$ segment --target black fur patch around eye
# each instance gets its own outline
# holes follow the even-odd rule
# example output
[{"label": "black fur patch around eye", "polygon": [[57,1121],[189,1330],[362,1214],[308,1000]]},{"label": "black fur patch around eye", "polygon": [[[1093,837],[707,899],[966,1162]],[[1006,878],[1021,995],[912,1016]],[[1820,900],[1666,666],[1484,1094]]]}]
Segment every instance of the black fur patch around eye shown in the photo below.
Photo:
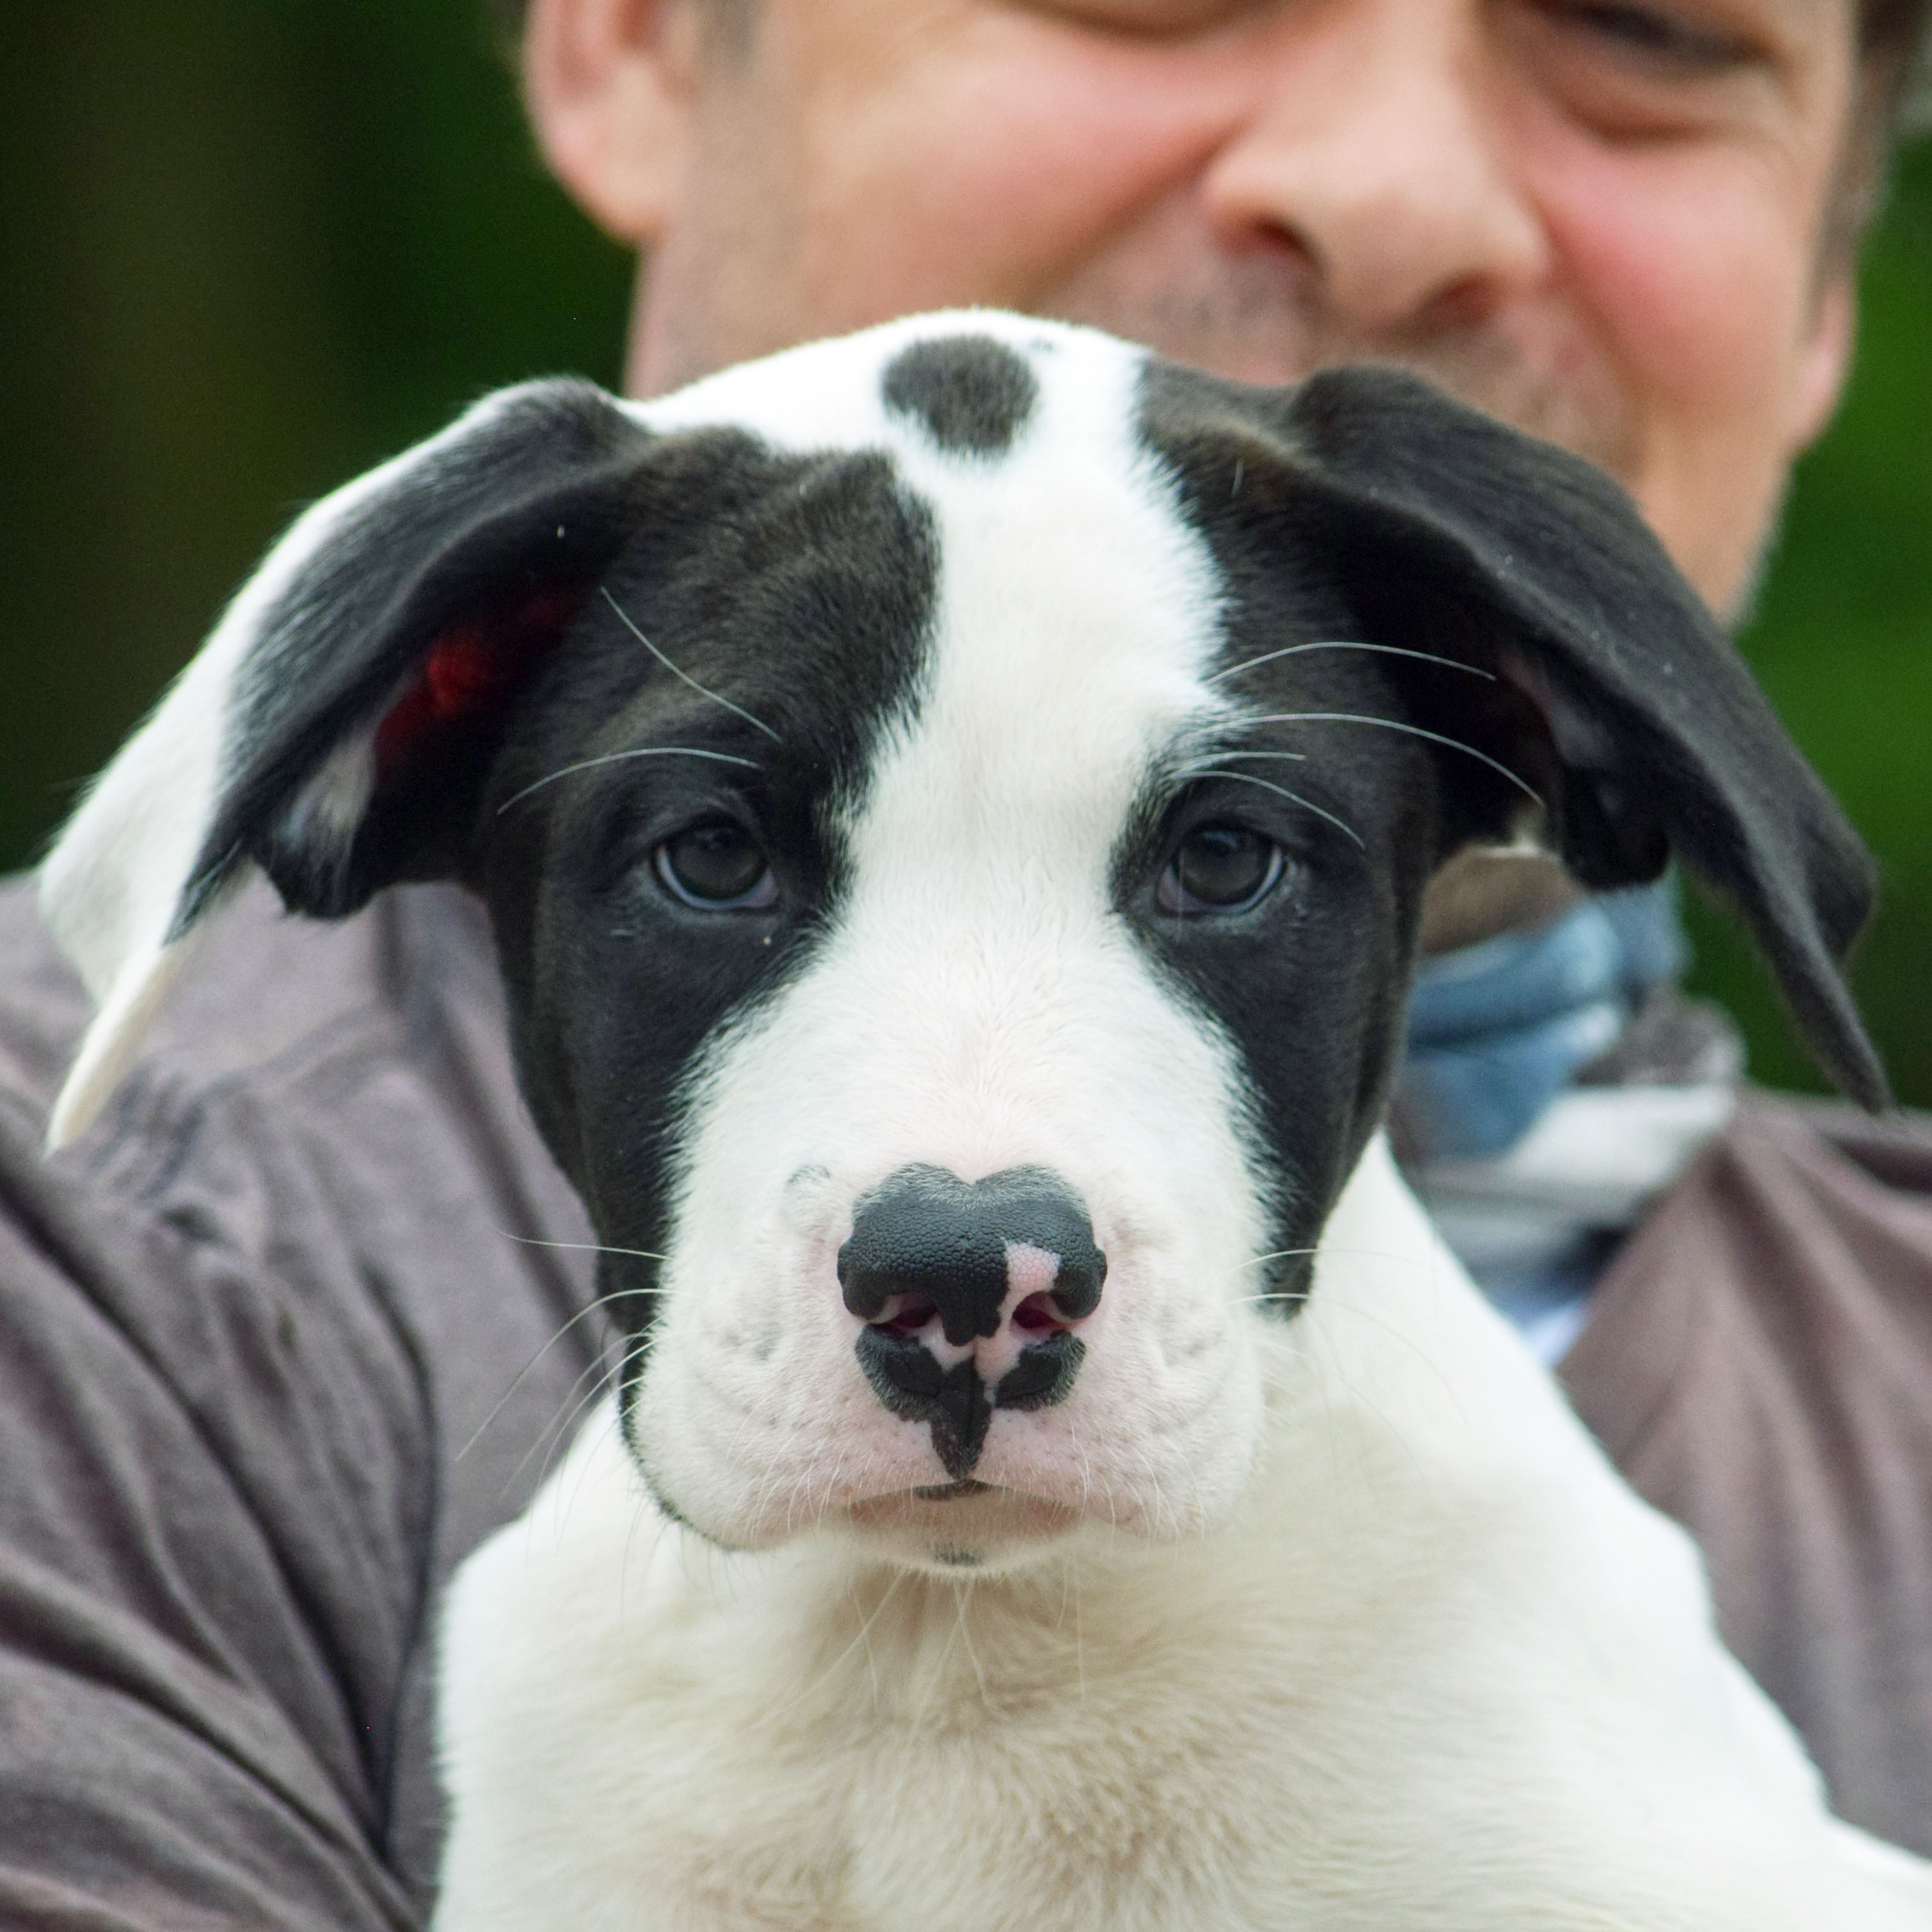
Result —
[{"label": "black fur patch around eye", "polygon": [[[571,773],[504,813],[483,808],[485,878],[517,1025],[519,1074],[538,1123],[567,1174],[596,1207],[602,1240],[638,1257],[600,1256],[601,1278],[619,1328],[642,1331],[654,1308],[656,1264],[640,1257],[666,1248],[671,1173],[681,1144],[681,1096],[704,1045],[728,1018],[744,1018],[807,962],[847,887],[843,826],[862,796],[882,737],[914,711],[935,594],[938,550],[929,515],[878,450],[779,454],[735,432],[704,431],[665,440],[638,468],[632,538],[540,686],[515,712],[497,767],[496,798],[510,799],[549,774]],[[677,902],[656,880],[649,854],[668,833],[718,817],[754,830],[781,886],[776,904],[755,914],[707,915]],[[658,746],[695,748],[698,758],[651,756]]]},{"label": "black fur patch around eye", "polygon": [[1024,359],[1010,348],[985,337],[966,337],[916,343],[901,352],[886,368],[881,386],[884,398],[890,410],[918,420],[940,448],[951,454],[994,457],[1009,450],[1032,413],[1037,397],[1037,380]]}]

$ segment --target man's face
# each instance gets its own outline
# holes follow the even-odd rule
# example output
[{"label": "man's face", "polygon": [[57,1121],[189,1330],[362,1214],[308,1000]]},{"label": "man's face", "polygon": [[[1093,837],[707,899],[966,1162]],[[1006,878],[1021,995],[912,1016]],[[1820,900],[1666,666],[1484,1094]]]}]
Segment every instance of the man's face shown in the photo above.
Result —
[{"label": "man's face", "polygon": [[[1286,382],[1323,364],[1376,356],[1414,365],[1466,398],[1597,459],[1629,487],[1694,581],[1721,608],[1744,592],[1793,455],[1828,414],[1844,362],[1850,299],[1843,274],[1820,274],[1820,248],[1856,81],[1851,0],[761,0],[742,32],[690,59],[660,193],[621,205],[566,157],[562,170],[593,208],[652,250],[629,379],[646,393],[773,348],[917,310],[980,302],[1095,324],[1225,374]],[[532,88],[540,128],[548,97],[539,72]]]}]

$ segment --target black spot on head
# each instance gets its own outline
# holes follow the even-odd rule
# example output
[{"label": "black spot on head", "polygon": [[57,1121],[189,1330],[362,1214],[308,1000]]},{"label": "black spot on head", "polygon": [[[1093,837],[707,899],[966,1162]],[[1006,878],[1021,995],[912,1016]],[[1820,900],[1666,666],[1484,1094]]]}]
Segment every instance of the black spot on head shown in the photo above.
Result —
[{"label": "black spot on head", "polygon": [[886,370],[881,390],[887,406],[899,414],[916,418],[940,448],[953,454],[993,457],[1008,451],[1032,412],[1037,395],[1037,381],[1025,361],[1013,350],[986,337],[964,337],[916,343],[900,352]]}]

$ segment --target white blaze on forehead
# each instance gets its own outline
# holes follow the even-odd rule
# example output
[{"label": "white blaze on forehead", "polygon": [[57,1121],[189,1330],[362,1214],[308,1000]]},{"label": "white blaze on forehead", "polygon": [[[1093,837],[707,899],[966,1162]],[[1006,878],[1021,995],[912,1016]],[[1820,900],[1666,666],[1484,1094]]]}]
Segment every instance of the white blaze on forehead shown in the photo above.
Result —
[{"label": "white blaze on forehead", "polygon": [[[656,430],[733,423],[782,448],[882,448],[934,523],[938,572],[930,638],[910,717],[890,727],[874,756],[849,838],[853,883],[834,956],[905,974],[982,958],[982,984],[1006,976],[1024,952],[1041,976],[1083,952],[1089,980],[1096,952],[1132,952],[1111,909],[1111,862],[1153,763],[1181,734],[1234,708],[1207,680],[1221,644],[1221,580],[1207,544],[1181,511],[1172,477],[1138,434],[1145,352],[1094,332],[1008,315],[964,310],[894,323],[710,378],[637,413]],[[914,346],[963,338],[1000,344],[1031,370],[1036,391],[1010,446],[993,455],[939,448],[919,418],[887,408],[884,380],[898,356]],[[940,981],[903,987],[910,999],[962,990]]]},{"label": "white blaze on forehead", "polygon": [[853,839],[856,879],[873,878],[896,898],[928,874],[953,918],[985,919],[988,898],[1052,906],[1055,918],[1104,903],[1110,859],[1154,759],[1185,726],[1228,708],[1204,680],[1220,643],[1220,580],[1204,542],[1179,512],[1169,478],[1137,436],[1140,352],[1070,331],[1030,357],[1039,392],[1010,448],[997,456],[949,455],[934,448],[916,424],[895,418],[889,428],[896,461],[935,524],[938,568],[932,634],[914,716],[880,752]]},{"label": "white blaze on forehead", "polygon": [[[890,323],[833,343],[814,344],[704,380],[663,400],[632,406],[639,420],[658,432],[736,425],[781,449],[882,448],[936,523],[939,574],[930,664],[920,694],[918,723],[874,770],[872,858],[885,860],[891,822],[916,818],[927,840],[941,836],[986,848],[1018,830],[1035,860],[1049,848],[1090,866],[1097,840],[1112,846],[1154,754],[1188,723],[1230,708],[1203,680],[1220,642],[1220,578],[1205,543],[1180,513],[1171,478],[1137,432],[1145,352],[1093,331],[970,309]],[[916,418],[887,407],[884,380],[898,356],[914,346],[964,338],[999,343],[1028,364],[1038,390],[1010,448],[992,455],[940,451]]]}]

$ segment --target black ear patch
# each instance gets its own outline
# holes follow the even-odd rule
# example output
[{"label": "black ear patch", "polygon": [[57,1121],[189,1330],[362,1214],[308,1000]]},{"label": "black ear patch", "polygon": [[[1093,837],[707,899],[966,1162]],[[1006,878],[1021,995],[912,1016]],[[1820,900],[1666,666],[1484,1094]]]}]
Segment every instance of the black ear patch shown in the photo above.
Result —
[{"label": "black ear patch", "polygon": [[960,337],[916,343],[902,352],[886,368],[882,385],[883,399],[894,412],[916,419],[941,449],[954,454],[994,457],[1008,452],[1029,418],[1037,400],[1037,382],[1025,361],[1011,349],[986,337]]},{"label": "black ear patch", "polygon": [[[220,798],[201,852],[182,895],[173,938],[189,929],[244,857],[259,862],[292,909],[328,917],[354,910],[380,885],[443,862],[438,845],[460,812],[429,808],[458,768],[476,766],[490,716],[550,650],[638,520],[640,470],[653,440],[616,404],[589,384],[564,379],[508,391],[408,460],[384,488],[347,510],[262,615],[231,698]],[[373,795],[346,794],[336,813],[304,801],[304,788],[346,743],[368,740]]]},{"label": "black ear patch", "polygon": [[457,626],[440,637],[425,656],[420,676],[392,706],[377,728],[374,746],[378,784],[411,761],[428,741],[502,700],[542,656],[554,646],[582,600],[576,592],[554,589],[537,592],[506,615],[490,614],[473,622]]},{"label": "black ear patch", "polygon": [[[1840,964],[1872,904],[1876,872],[1856,833],[1784,730],[1733,647],[1622,489],[1586,462],[1454,401],[1413,376],[1372,366],[1332,370],[1290,389],[1258,388],[1154,362],[1144,380],[1143,434],[1171,465],[1189,513],[1248,598],[1262,609],[1314,554],[1351,610],[1358,639],[1483,668],[1496,705],[1510,699],[1535,728],[1515,752],[1539,758],[1553,840],[1574,876],[1600,889],[1654,878],[1671,851],[1726,895],[1750,925],[1802,1032],[1832,1078],[1868,1108],[1888,1104],[1885,1075],[1856,1012]],[[1420,663],[1390,676],[1440,734],[1466,741],[1479,702],[1465,679],[1433,697]],[[1481,767],[1466,758],[1454,783],[1461,792]]]}]

